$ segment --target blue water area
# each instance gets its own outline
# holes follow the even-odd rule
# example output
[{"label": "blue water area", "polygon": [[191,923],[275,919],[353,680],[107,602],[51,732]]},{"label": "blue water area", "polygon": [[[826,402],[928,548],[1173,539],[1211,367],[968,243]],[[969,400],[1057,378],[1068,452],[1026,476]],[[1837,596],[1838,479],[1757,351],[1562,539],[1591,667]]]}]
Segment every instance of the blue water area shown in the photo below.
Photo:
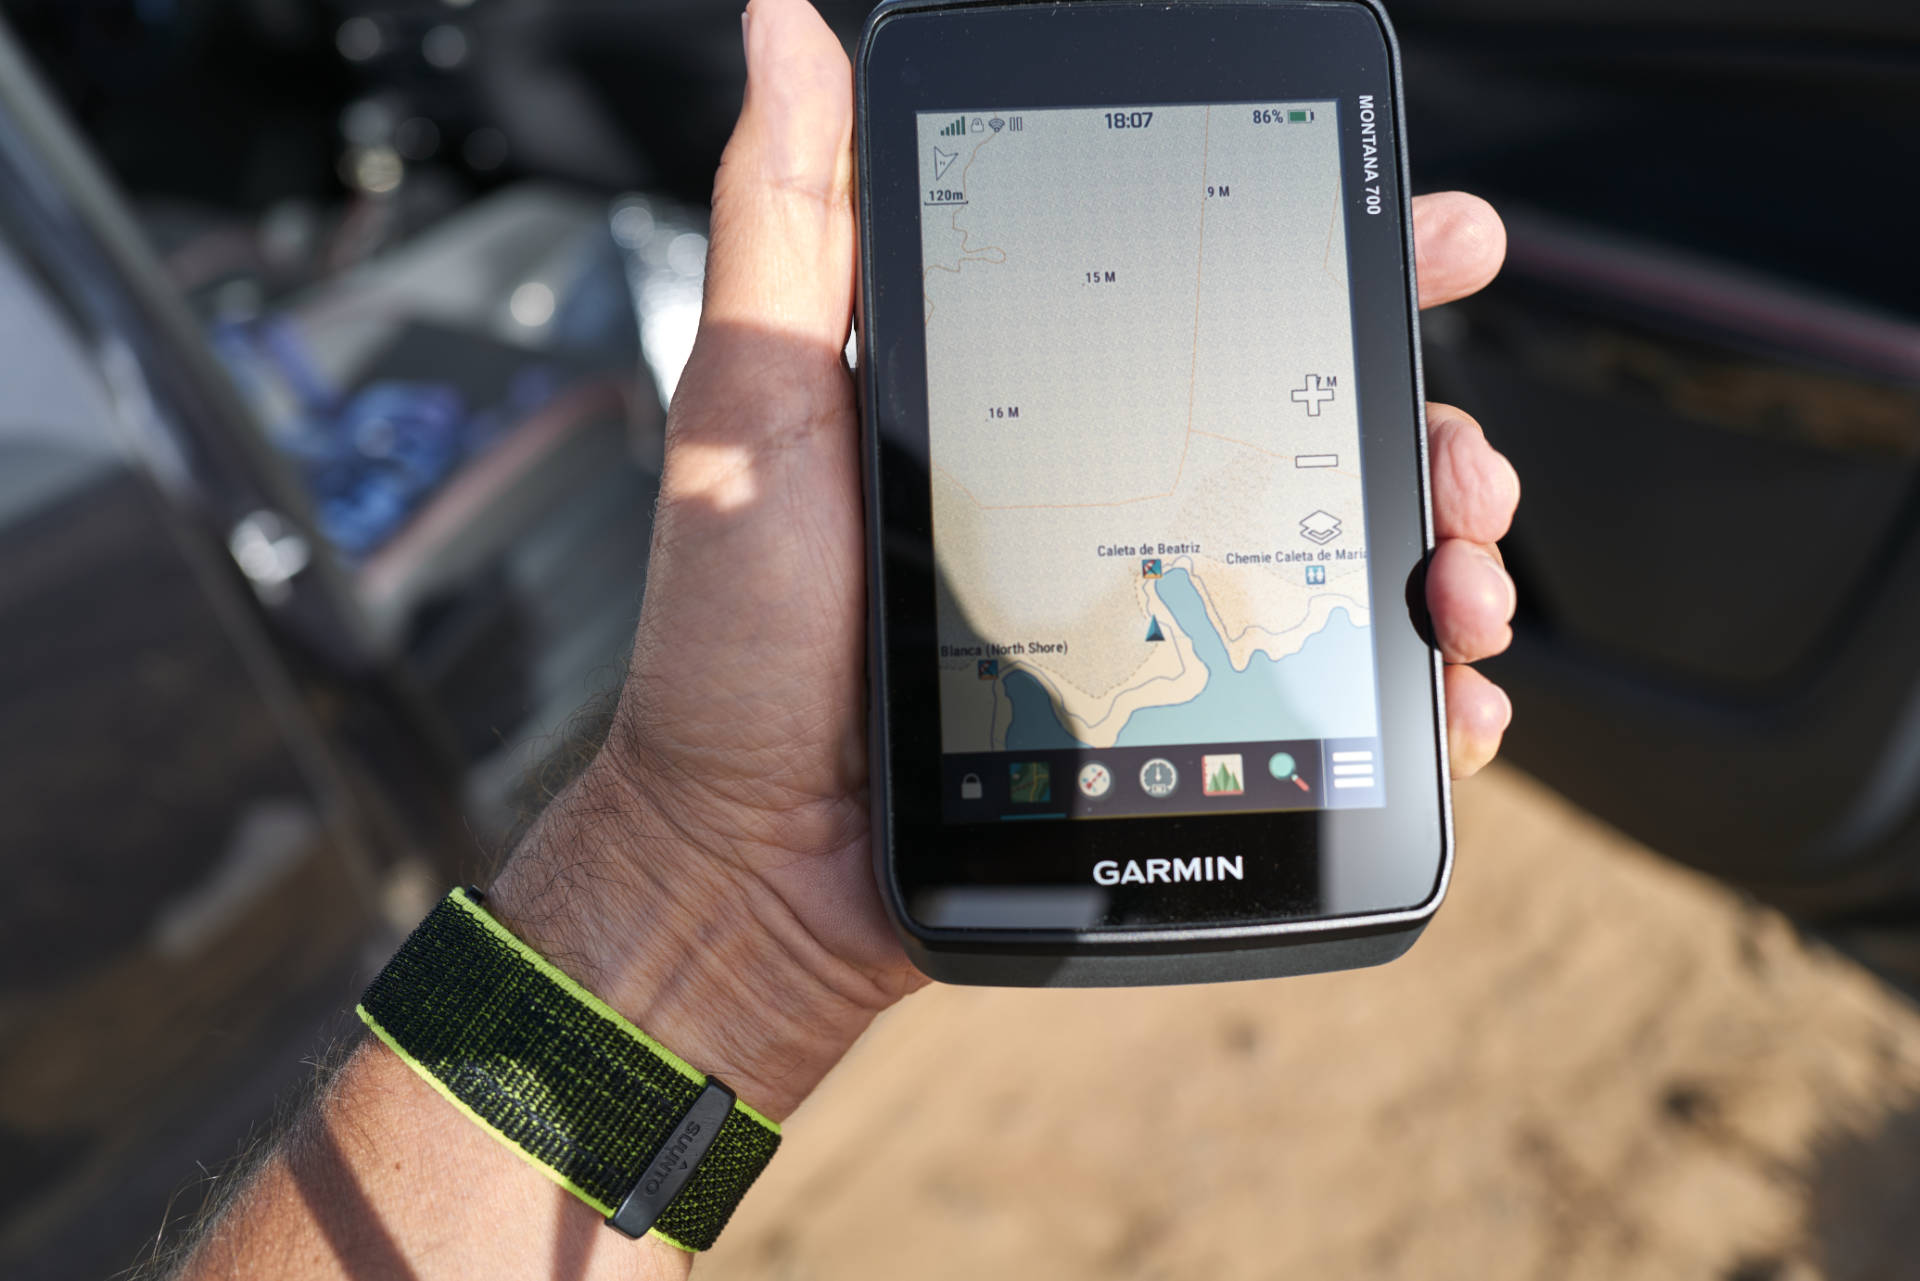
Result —
[{"label": "blue water area", "polygon": [[[1207,616],[1204,603],[1185,570],[1174,569],[1158,582],[1159,597],[1180,629],[1188,635],[1209,679],[1199,695],[1183,704],[1144,708],[1133,713],[1117,737],[1120,746],[1373,736],[1377,728],[1370,630],[1353,624],[1345,609],[1334,610],[1325,626],[1292,655],[1276,660],[1255,652],[1245,670],[1233,669],[1224,642]],[[1047,690],[1025,671],[1009,674],[1002,683],[1014,708],[1005,743],[1008,750],[1067,749],[1082,745],[1063,728]]]},{"label": "blue water area", "polygon": [[1003,687],[1013,707],[1013,717],[1006,734],[1005,746],[1007,750],[1034,750],[1067,749],[1084,746],[1063,728],[1049,693],[1031,674],[1023,670],[1016,670],[1003,678]]}]

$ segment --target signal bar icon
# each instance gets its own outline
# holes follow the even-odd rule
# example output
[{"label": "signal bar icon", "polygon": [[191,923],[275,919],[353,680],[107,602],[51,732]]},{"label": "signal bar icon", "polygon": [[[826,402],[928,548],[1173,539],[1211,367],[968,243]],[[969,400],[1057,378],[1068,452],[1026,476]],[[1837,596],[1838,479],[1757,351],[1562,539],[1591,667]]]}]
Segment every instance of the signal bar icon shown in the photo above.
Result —
[{"label": "signal bar icon", "polygon": [[963,136],[967,133],[965,117],[959,117],[941,129],[940,136]]}]

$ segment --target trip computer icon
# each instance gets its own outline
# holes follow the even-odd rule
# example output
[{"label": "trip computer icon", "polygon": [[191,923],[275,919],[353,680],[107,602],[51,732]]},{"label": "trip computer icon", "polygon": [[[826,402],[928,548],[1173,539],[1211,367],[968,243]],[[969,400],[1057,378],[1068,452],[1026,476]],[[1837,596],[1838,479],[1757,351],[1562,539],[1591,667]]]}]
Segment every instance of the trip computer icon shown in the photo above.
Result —
[{"label": "trip computer icon", "polygon": [[1156,799],[1162,799],[1172,794],[1178,784],[1178,771],[1171,762],[1163,758],[1155,758],[1148,761],[1140,770],[1140,785],[1147,795]]}]

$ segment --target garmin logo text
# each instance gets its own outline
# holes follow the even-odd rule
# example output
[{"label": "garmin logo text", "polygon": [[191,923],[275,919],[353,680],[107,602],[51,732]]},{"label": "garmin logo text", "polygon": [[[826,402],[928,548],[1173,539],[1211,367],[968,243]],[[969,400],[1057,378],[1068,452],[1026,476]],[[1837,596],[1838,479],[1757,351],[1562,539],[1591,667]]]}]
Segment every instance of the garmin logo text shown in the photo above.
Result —
[{"label": "garmin logo text", "polygon": [[1380,182],[1378,133],[1373,95],[1358,95],[1358,108],[1366,214],[1378,215],[1383,211]]},{"label": "garmin logo text", "polygon": [[685,1167],[685,1162],[681,1160],[694,1140],[703,1131],[699,1121],[689,1122],[679,1133],[674,1141],[658,1155],[649,1167],[642,1185],[648,1197],[657,1194],[665,1180],[674,1172]]},{"label": "garmin logo text", "polygon": [[1195,881],[1243,880],[1243,858],[1238,856],[1230,858],[1209,856],[1182,860],[1153,858],[1142,861],[1129,860],[1123,865],[1110,859],[1095,863],[1092,878],[1101,885],[1169,883]]}]

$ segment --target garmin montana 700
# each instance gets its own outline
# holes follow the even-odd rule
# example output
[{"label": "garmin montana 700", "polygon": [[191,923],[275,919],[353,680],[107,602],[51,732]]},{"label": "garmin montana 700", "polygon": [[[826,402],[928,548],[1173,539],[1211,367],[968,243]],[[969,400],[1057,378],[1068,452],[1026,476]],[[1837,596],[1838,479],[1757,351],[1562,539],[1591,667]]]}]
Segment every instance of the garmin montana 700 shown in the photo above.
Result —
[{"label": "garmin montana 700", "polygon": [[1407,949],[1443,896],[1452,855],[1438,659],[1421,634],[1419,575],[1431,538],[1397,46],[1371,0],[1143,4],[1104,0],[1012,5],[895,0],[870,18],[856,62],[861,258],[859,353],[869,508],[874,840],[880,887],[916,965],[943,981],[1015,984],[1135,984],[1257,977],[1377,964]]}]

